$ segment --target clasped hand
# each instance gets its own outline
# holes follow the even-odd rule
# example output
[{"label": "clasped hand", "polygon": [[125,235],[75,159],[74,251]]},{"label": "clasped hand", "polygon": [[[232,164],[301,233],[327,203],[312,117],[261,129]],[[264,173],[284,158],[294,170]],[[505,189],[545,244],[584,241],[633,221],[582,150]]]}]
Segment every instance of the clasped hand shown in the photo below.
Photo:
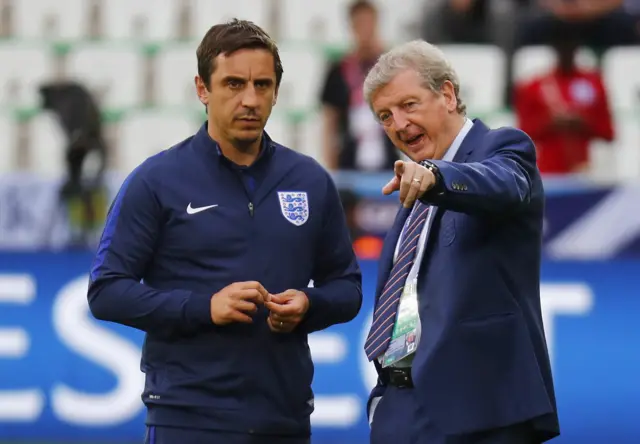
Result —
[{"label": "clasped hand", "polygon": [[291,332],[302,321],[309,307],[308,298],[304,292],[297,290],[290,290],[277,294],[270,294],[259,282],[251,281],[231,284],[212,296],[210,306],[212,322],[217,325],[225,325],[236,322],[249,323],[253,321],[250,315],[255,313],[258,309],[258,304],[264,304],[269,311],[267,322],[271,330],[275,332]]}]

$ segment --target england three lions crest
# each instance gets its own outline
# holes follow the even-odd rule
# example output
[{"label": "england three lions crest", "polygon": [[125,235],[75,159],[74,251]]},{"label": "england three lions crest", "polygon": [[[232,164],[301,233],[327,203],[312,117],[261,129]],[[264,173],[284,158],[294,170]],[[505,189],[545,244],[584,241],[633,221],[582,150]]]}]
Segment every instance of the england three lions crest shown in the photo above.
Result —
[{"label": "england three lions crest", "polygon": [[307,193],[305,192],[295,192],[278,192],[279,201],[280,203],[281,211],[285,219],[294,225],[299,226],[303,225],[308,220],[309,214],[309,207]]}]

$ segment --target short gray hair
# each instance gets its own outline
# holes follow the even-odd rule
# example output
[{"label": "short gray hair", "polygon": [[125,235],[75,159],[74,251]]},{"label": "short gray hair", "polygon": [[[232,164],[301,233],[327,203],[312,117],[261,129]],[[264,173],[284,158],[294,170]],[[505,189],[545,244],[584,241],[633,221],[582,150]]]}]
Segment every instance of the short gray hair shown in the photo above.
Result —
[{"label": "short gray hair", "polygon": [[450,81],[453,85],[457,103],[457,112],[462,115],[466,115],[466,106],[460,97],[460,83],[459,78],[455,70],[446,58],[443,52],[435,46],[423,40],[415,40],[400,45],[383,54],[366,76],[363,87],[363,91],[366,102],[371,106],[372,95],[391,81],[398,74],[408,69],[414,69],[423,81],[424,87],[439,94],[445,81]]}]

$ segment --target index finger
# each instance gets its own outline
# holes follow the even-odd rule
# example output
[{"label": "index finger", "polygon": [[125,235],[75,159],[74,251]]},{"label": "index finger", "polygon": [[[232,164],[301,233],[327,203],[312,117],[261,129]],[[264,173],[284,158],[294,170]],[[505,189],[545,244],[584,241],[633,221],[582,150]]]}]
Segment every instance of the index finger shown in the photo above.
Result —
[{"label": "index finger", "polygon": [[404,168],[404,172],[401,178],[399,198],[403,204],[410,190],[414,176],[415,172],[415,168],[410,168],[412,167],[408,166]]},{"label": "index finger", "polygon": [[265,305],[270,311],[278,315],[283,316],[288,316],[295,315],[297,311],[297,307],[293,305],[282,305],[271,302],[266,302]]},{"label": "index finger", "polygon": [[258,289],[250,288],[244,288],[233,293],[233,297],[236,299],[252,301],[256,303],[262,303],[266,300]]},{"label": "index finger", "polygon": [[405,162],[401,160],[398,160],[394,162],[394,173],[398,176],[402,176],[403,172],[404,172]]},{"label": "index finger", "polygon": [[259,281],[249,281],[244,283],[243,287],[258,290],[262,296],[264,300],[268,300],[268,292]]}]

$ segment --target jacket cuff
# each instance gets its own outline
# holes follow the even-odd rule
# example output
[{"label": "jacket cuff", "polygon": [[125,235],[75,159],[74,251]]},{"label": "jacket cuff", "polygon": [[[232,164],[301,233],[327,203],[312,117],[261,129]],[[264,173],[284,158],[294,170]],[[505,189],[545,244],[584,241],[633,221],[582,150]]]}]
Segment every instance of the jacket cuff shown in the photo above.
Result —
[{"label": "jacket cuff", "polygon": [[185,318],[188,328],[196,330],[200,327],[214,325],[211,316],[211,301],[212,295],[208,294],[195,293],[191,293],[187,299],[185,304],[184,311]]}]

